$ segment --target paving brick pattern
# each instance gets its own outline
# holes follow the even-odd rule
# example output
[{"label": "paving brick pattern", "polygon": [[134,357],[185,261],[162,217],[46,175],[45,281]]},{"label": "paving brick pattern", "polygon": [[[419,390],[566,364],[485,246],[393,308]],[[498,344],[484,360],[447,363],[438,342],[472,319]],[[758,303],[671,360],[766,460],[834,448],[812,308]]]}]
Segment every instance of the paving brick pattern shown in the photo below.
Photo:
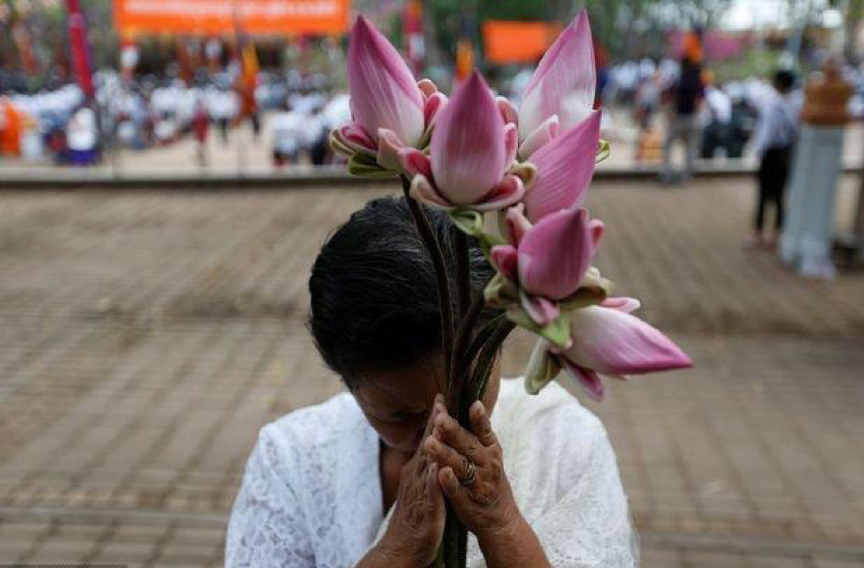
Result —
[{"label": "paving brick pattern", "polygon": [[[223,193],[0,193],[0,562],[119,562],[137,566],[220,566],[224,527],[248,451],[262,424],[292,409],[325,400],[341,387],[318,360],[304,327],[307,302],[305,280],[315,252],[329,230],[369,198],[392,190],[383,188]],[[637,293],[644,301],[643,317],[666,329],[698,362],[694,370],[611,385],[608,401],[590,407],[603,418],[615,446],[648,567],[735,567],[851,568],[864,562],[864,272],[848,270],[834,283],[805,282],[779,266],[771,255],[742,250],[752,198],[748,183],[715,179],[672,191],[640,183],[599,183],[588,204],[610,226],[599,264],[624,293]],[[528,336],[516,334],[507,351],[505,370],[517,375],[531,345]],[[848,207],[841,208],[840,225],[852,221]]]}]

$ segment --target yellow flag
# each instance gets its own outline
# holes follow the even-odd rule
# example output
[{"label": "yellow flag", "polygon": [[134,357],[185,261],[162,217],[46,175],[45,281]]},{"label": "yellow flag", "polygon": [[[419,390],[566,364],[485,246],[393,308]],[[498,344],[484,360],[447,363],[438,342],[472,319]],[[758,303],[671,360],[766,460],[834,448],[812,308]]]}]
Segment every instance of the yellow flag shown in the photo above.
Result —
[{"label": "yellow flag", "polygon": [[254,83],[256,77],[259,71],[259,66],[256,49],[254,43],[248,40],[242,48],[242,64],[244,77],[247,82]]},{"label": "yellow flag", "polygon": [[456,64],[456,77],[458,81],[462,81],[468,77],[474,67],[474,60],[473,47],[471,41],[467,39],[460,39],[457,45]]}]

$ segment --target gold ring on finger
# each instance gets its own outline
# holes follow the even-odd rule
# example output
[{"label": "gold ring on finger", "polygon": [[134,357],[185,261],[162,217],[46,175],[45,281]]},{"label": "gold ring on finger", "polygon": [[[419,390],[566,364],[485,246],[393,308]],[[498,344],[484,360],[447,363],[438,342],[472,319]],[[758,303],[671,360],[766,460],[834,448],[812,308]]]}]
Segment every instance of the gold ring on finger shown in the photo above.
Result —
[{"label": "gold ring on finger", "polygon": [[475,464],[466,458],[465,460],[466,464],[465,468],[465,475],[460,479],[460,483],[464,486],[469,486],[475,481],[476,475],[476,468]]}]

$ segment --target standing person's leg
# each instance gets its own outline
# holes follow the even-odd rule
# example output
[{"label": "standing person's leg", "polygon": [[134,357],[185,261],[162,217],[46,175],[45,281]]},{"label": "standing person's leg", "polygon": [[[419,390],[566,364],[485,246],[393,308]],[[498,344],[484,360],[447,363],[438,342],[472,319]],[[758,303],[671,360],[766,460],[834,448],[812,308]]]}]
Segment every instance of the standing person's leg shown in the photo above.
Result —
[{"label": "standing person's leg", "polygon": [[218,121],[221,137],[224,145],[228,143],[228,131],[229,121],[227,117],[221,117]]},{"label": "standing person's leg", "polygon": [[[765,176],[763,198],[766,208],[771,205],[774,209],[775,217],[775,228],[778,223],[782,223],[782,212],[779,206],[781,197],[782,187],[785,182],[782,155],[782,151],[776,148],[767,150],[763,159],[765,166]],[[775,235],[773,234],[765,241],[765,245],[773,248],[775,241]]]},{"label": "standing person's leg", "polygon": [[[782,214],[779,205],[779,200],[778,198],[783,181],[779,178],[780,171],[777,154],[775,150],[768,150],[770,157],[768,172],[766,179],[766,186],[764,199],[766,203],[766,208],[771,207],[774,211],[774,222],[775,228],[781,221]],[[764,242],[764,245],[769,248],[773,248],[775,241],[775,237],[773,231]]]},{"label": "standing person's leg", "polygon": [[761,157],[759,168],[757,174],[757,205],[754,220],[754,229],[751,246],[761,246],[763,242],[763,235],[765,211],[770,189],[770,157],[767,153]]},{"label": "standing person's leg", "polygon": [[253,135],[256,139],[259,137],[261,130],[261,119],[259,111],[254,111],[250,116],[253,131]]},{"label": "standing person's leg", "polygon": [[685,168],[682,174],[682,179],[687,180],[692,176],[694,160],[695,158],[698,127],[695,115],[689,116],[681,117],[682,123],[681,131],[682,140],[685,147]]},{"label": "standing person's leg", "polygon": [[778,240],[784,224],[784,212],[785,190],[788,181],[791,164],[791,148],[787,147],[776,151],[778,152],[777,163],[777,183],[773,197],[774,201],[776,214],[775,221],[775,233],[773,239],[775,243]]},{"label": "standing person's leg", "polygon": [[661,175],[661,181],[668,183],[672,181],[673,174],[672,163],[672,151],[675,140],[679,137],[678,128],[678,115],[670,114],[667,120],[667,129],[665,135],[663,147],[663,169]]}]

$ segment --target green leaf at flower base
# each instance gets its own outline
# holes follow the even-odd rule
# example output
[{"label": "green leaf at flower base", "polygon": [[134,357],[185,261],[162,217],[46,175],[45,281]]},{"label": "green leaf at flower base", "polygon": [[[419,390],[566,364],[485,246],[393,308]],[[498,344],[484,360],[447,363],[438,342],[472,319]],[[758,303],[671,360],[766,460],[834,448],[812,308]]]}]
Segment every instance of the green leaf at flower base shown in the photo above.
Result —
[{"label": "green leaf at flower base", "polygon": [[611,148],[610,144],[607,140],[601,139],[599,147],[597,153],[595,157],[595,164],[598,164],[606,159],[611,153]]},{"label": "green leaf at flower base", "polygon": [[431,137],[434,125],[429,125],[424,132],[420,140],[417,144],[416,148],[423,150],[427,149],[431,141]]},{"label": "green leaf at flower base", "polygon": [[579,288],[576,292],[567,298],[559,302],[559,306],[562,311],[572,311],[577,309],[600,304],[606,299],[607,293],[605,289],[601,287],[593,286],[588,287],[584,286]]},{"label": "green leaf at flower base", "polygon": [[509,319],[518,325],[546,339],[554,346],[560,349],[565,349],[569,347],[571,342],[569,313],[562,311],[558,318],[545,326],[540,326],[535,323],[520,306],[511,306],[506,312]]},{"label": "green leaf at flower base", "polygon": [[612,293],[613,283],[609,280],[602,277],[600,271],[595,267],[589,267],[584,274],[579,287],[575,293],[559,302],[560,309],[566,311],[571,311],[581,308],[602,303]]},{"label": "green leaf at flower base", "polygon": [[504,245],[508,243],[503,238],[498,235],[484,232],[482,232],[476,236],[482,252],[487,259],[491,262],[491,249],[495,246]]},{"label": "green leaf at flower base", "polygon": [[349,159],[354,156],[356,152],[347,145],[343,140],[338,129],[332,129],[328,139],[331,148],[335,153]]},{"label": "green leaf at flower base", "polygon": [[562,369],[557,357],[550,352],[549,344],[545,339],[539,338],[532,351],[525,374],[525,384],[526,392],[533,395],[537,394],[550,382],[555,379]]},{"label": "green leaf at flower base", "polygon": [[527,162],[523,162],[516,164],[510,168],[509,173],[515,175],[521,179],[526,190],[530,189],[537,176],[537,168],[533,163]]},{"label": "green leaf at flower base", "polygon": [[363,154],[356,153],[348,160],[348,170],[350,174],[359,177],[364,177],[380,179],[394,178],[398,176],[398,172],[383,169],[377,163],[374,157]]},{"label": "green leaf at flower base", "polygon": [[492,247],[508,243],[503,238],[496,234],[488,233],[483,230],[485,225],[485,217],[483,213],[475,210],[463,208],[458,208],[450,211],[450,217],[454,224],[465,233],[478,239],[478,243],[485,257],[491,262],[491,251]]},{"label": "green leaf at flower base", "polygon": [[478,211],[470,209],[460,209],[451,210],[449,214],[451,219],[456,226],[466,234],[476,237],[482,233],[484,222],[484,215]]},{"label": "green leaf at flower base", "polygon": [[489,306],[501,308],[507,308],[514,305],[518,305],[518,290],[514,284],[500,273],[496,273],[489,282],[484,290],[484,298]]}]

